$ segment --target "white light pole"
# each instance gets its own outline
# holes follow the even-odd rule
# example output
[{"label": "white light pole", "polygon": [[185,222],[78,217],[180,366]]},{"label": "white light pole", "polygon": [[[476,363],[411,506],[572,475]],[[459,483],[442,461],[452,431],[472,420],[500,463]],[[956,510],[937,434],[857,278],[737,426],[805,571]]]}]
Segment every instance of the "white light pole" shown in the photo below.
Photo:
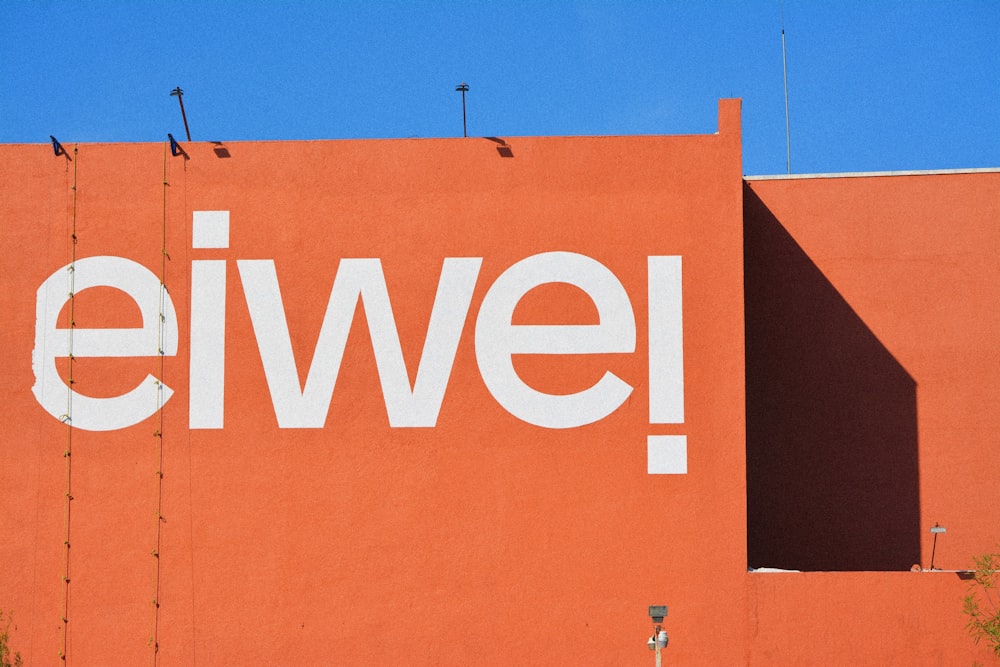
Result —
[{"label": "white light pole", "polygon": [[662,667],[662,650],[667,647],[669,640],[667,633],[660,625],[668,612],[668,607],[665,605],[651,605],[648,609],[648,613],[654,624],[654,629],[653,634],[646,643],[649,649],[655,651],[655,661],[656,667]]}]

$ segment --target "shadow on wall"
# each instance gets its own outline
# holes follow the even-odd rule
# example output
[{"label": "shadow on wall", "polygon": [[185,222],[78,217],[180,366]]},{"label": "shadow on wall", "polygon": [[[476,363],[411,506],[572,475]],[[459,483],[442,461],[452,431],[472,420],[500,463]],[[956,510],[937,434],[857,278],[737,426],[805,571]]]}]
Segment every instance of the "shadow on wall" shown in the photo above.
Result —
[{"label": "shadow on wall", "polygon": [[920,560],[920,534],[916,383],[863,322],[748,185],[744,184],[744,208],[748,517],[748,565],[812,571],[908,570]]}]

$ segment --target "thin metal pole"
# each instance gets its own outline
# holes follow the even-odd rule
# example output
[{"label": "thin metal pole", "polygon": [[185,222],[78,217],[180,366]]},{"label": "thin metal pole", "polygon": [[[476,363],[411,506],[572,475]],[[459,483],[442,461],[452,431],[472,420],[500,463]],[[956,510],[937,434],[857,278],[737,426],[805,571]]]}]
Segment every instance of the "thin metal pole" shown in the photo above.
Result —
[{"label": "thin metal pole", "polygon": [[178,97],[181,112],[186,134],[187,140],[189,142],[191,141],[191,137],[188,126],[188,123],[186,119],[186,115],[183,103],[183,90],[178,85],[169,95]]},{"label": "thin metal pole", "polygon": [[934,535],[932,550],[932,556],[930,564],[930,569],[934,571],[934,561],[936,550],[936,544],[938,533],[935,532]]},{"label": "thin metal pole", "polygon": [[789,113],[788,90],[787,66],[785,33],[784,24],[784,2],[782,2],[782,28],[781,30],[784,86],[785,117],[786,121],[786,149],[787,173],[791,174],[790,159],[790,134]]},{"label": "thin metal pole", "polygon": [[468,137],[467,130],[466,102],[465,97],[466,93],[469,89],[469,85],[464,82],[457,86],[455,91],[460,91],[462,94],[463,122],[463,137]]}]

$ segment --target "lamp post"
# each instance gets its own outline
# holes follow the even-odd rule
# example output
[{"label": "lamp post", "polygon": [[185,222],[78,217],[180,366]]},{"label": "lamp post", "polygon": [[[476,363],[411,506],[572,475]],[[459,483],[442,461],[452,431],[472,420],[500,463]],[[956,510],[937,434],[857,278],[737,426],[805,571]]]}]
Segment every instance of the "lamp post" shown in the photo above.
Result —
[{"label": "lamp post", "polygon": [[462,92],[463,124],[463,136],[467,137],[466,108],[465,93],[469,91],[469,87],[467,83],[464,82],[455,87],[456,92]]},{"label": "lamp post", "polygon": [[178,97],[181,112],[187,138],[190,143],[191,139],[183,103],[183,91],[179,86],[170,92],[170,95]]},{"label": "lamp post", "polygon": [[934,535],[933,541],[931,562],[930,565],[930,569],[933,570],[935,569],[934,564],[934,559],[936,551],[936,544],[938,535],[946,532],[946,528],[941,526],[936,521],[935,525],[930,528],[930,532]]},{"label": "lamp post", "polygon": [[654,629],[653,634],[647,642],[648,649],[655,651],[655,661],[656,667],[662,667],[662,650],[667,647],[669,640],[666,630],[662,628],[661,624],[668,611],[667,605],[651,605],[648,609],[648,614],[651,618],[654,624]]}]

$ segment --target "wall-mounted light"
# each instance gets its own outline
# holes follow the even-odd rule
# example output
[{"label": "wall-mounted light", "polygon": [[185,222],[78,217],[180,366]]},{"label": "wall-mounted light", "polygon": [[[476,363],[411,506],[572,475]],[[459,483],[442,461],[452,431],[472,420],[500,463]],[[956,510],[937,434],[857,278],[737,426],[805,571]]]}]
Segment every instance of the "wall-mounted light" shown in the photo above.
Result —
[{"label": "wall-mounted light", "polygon": [[662,659],[661,650],[667,647],[669,640],[668,634],[660,625],[668,613],[668,607],[665,605],[651,605],[648,609],[648,613],[654,624],[654,630],[652,635],[647,641],[647,645],[649,649],[655,651],[655,661],[656,667],[662,667]]},{"label": "wall-mounted light", "polygon": [[930,569],[933,570],[935,569],[934,564],[934,559],[936,551],[936,544],[939,533],[940,534],[946,533],[946,528],[942,526],[941,527],[937,521],[935,525],[930,528],[930,532],[934,535],[932,550],[932,556],[930,564]]}]

